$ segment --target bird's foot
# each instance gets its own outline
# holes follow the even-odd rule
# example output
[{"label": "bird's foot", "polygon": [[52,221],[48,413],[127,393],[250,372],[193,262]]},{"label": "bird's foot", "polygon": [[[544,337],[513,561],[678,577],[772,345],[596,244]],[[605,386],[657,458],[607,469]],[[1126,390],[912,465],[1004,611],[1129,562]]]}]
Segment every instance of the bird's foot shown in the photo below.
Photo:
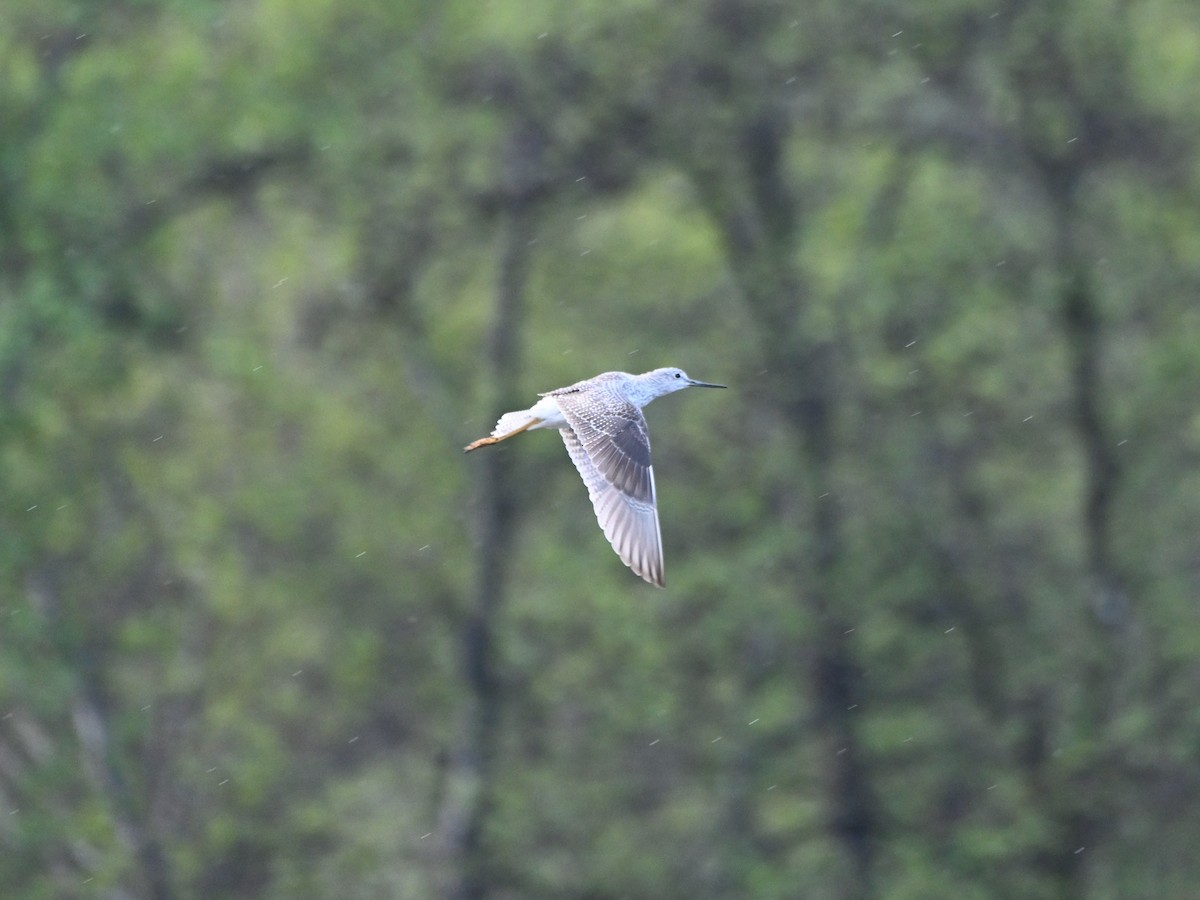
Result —
[{"label": "bird's foot", "polygon": [[540,418],[534,418],[520,427],[503,435],[495,435],[481,438],[467,445],[464,449],[464,453],[472,451],[482,446],[491,445],[508,439],[529,429],[544,420]]}]

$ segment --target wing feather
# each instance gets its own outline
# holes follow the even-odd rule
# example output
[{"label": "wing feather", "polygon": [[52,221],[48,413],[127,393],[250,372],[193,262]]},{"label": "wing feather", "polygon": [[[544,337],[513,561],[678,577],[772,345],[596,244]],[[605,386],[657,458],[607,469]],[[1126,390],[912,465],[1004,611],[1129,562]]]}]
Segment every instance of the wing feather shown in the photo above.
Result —
[{"label": "wing feather", "polygon": [[650,444],[647,427],[641,409],[612,391],[598,397],[598,391],[584,393],[555,394],[559,409],[596,468],[606,480],[625,495],[644,503],[654,504]]},{"label": "wing feather", "polygon": [[[656,505],[656,491],[643,419],[641,423],[642,440],[632,438],[633,443],[625,449],[614,449],[596,428],[579,419],[587,441],[576,428],[560,429],[565,446],[586,487],[601,529],[621,560],[643,579],[660,587],[665,586],[661,534]],[[567,408],[563,414],[573,426],[577,421]],[[640,410],[631,406],[640,421]],[[596,448],[595,452],[589,451],[589,443]]]}]

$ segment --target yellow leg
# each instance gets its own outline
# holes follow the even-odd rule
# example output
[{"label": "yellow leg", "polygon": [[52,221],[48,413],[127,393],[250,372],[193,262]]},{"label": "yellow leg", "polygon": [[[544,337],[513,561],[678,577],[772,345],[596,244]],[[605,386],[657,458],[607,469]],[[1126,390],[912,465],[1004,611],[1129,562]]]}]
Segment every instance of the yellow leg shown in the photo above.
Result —
[{"label": "yellow leg", "polygon": [[502,435],[485,437],[477,440],[471,443],[464,448],[464,452],[470,452],[483,446],[495,444],[513,437],[527,430],[543,420],[539,418],[535,418],[520,427],[512,431]]}]

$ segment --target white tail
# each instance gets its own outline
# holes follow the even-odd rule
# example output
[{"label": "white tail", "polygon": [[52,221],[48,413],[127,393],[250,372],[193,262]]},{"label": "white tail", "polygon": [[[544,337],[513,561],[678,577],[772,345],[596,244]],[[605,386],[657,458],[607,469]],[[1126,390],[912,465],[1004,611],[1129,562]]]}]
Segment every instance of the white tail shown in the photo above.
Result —
[{"label": "white tail", "polygon": [[509,434],[538,419],[528,410],[506,412],[498,421],[491,434],[495,437]]}]

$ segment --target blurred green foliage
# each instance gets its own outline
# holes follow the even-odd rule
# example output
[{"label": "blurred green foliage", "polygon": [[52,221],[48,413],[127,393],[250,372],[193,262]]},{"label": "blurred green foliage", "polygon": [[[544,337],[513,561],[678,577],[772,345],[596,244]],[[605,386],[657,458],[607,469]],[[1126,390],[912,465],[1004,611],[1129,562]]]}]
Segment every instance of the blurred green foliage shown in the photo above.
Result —
[{"label": "blurred green foliage", "polygon": [[[356,897],[1157,898],[1193,895],[1200,824],[1198,559],[1200,414],[1200,114],[1196,107],[1200,16],[1185,0],[787,4],[766,0],[495,3],[58,1],[0,11],[0,584],[0,885],[18,897]],[[543,434],[502,446],[496,470],[457,452],[510,404],[599,372],[670,364],[733,387],[719,396],[684,395],[651,407],[669,588],[656,593],[610,553],[559,441]],[[501,583],[481,583],[487,533],[490,476],[511,489],[513,545]],[[487,731],[468,676],[479,623],[492,641],[499,724]],[[499,326],[519,336],[515,371],[491,371]],[[483,826],[473,842],[454,823],[464,810]],[[484,750],[491,766],[460,765]]]}]

